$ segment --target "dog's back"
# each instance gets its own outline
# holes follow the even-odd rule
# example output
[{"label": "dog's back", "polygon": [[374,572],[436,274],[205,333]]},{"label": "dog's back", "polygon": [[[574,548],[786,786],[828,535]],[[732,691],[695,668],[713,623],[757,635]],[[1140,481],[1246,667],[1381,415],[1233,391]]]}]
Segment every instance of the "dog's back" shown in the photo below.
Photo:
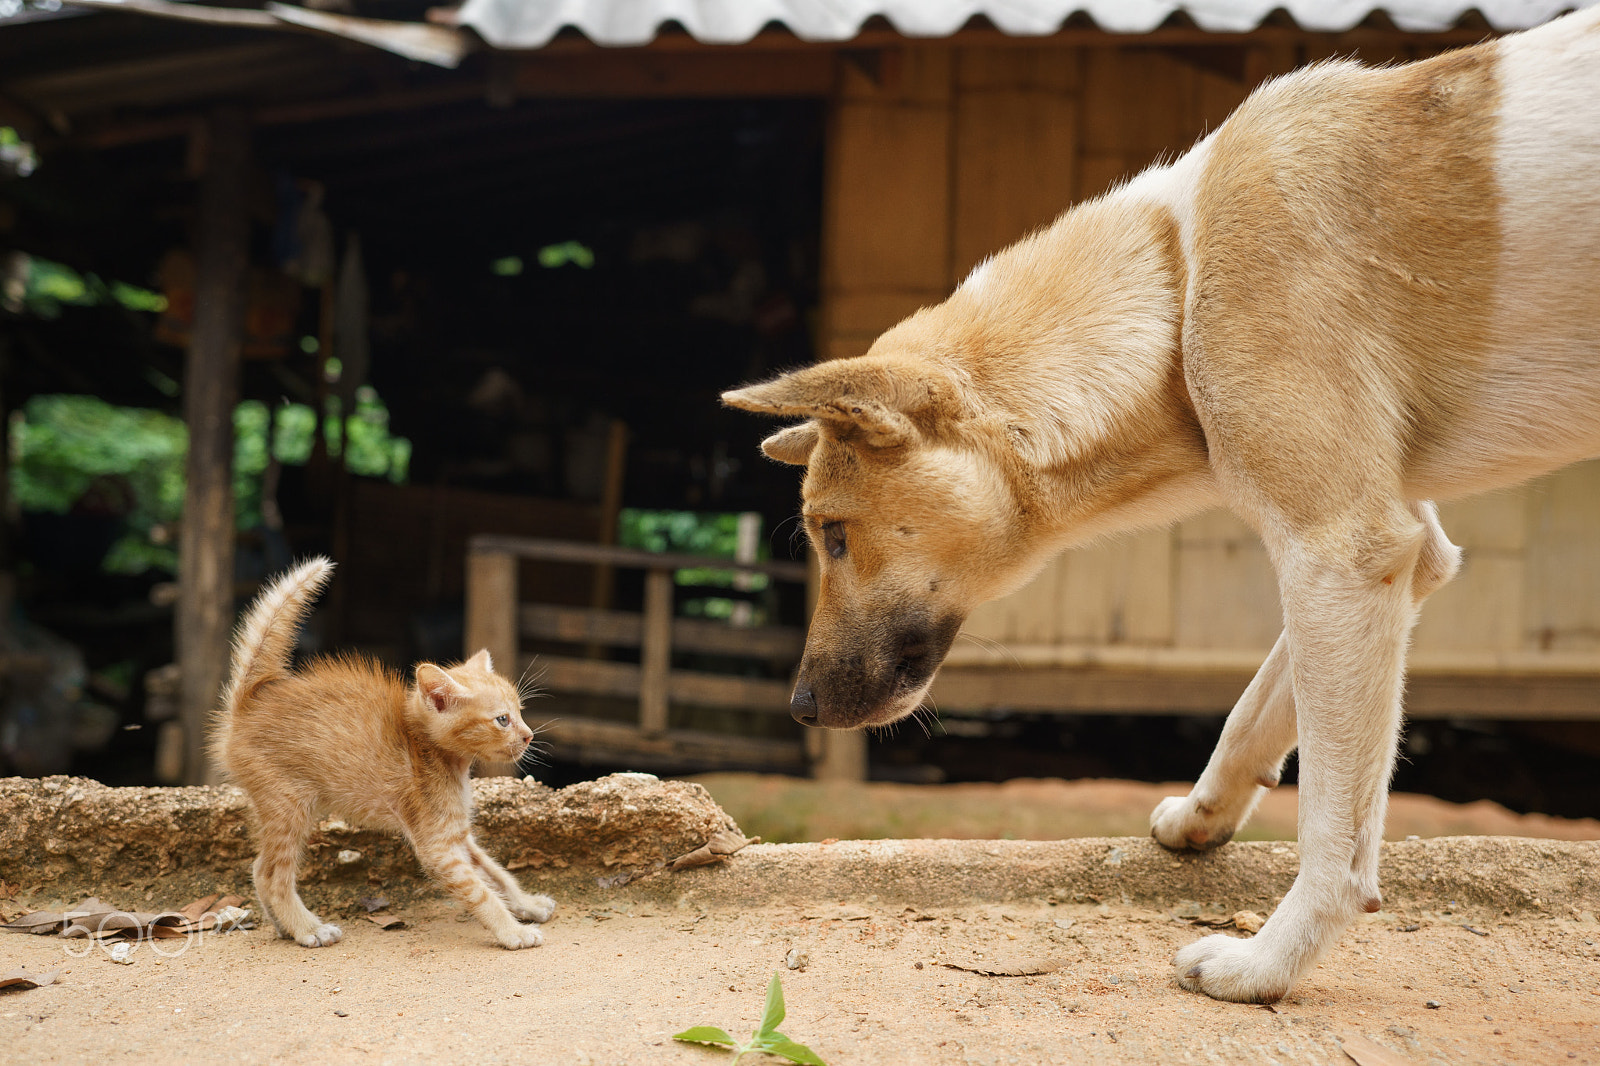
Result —
[{"label": "dog's back", "polygon": [[[1124,194],[1153,197],[1171,208],[1180,225],[1188,275],[1184,344],[1186,369],[1201,388],[1227,392],[1236,380],[1281,380],[1289,400],[1337,381],[1350,425],[1405,422],[1395,461],[1408,495],[1447,498],[1507,485],[1600,452],[1600,183],[1600,13],[1597,7],[1531,32],[1399,67],[1373,69],[1343,62],[1317,65],[1264,85],[1220,129],[1172,167],[1137,178]],[[1329,440],[1318,424],[1301,440],[1269,444],[1335,466],[1346,441]]]}]

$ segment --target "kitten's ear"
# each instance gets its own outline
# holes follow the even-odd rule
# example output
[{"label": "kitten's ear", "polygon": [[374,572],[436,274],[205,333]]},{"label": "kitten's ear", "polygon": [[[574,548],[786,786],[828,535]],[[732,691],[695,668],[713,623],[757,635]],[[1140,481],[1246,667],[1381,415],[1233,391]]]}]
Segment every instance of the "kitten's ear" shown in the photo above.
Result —
[{"label": "kitten's ear", "polygon": [[488,674],[495,672],[489,650],[485,648],[480,650],[464,663],[466,667]]},{"label": "kitten's ear", "polygon": [[416,678],[419,690],[424,698],[435,711],[442,713],[452,710],[463,694],[461,687],[445,670],[431,663],[422,663],[416,667]]}]

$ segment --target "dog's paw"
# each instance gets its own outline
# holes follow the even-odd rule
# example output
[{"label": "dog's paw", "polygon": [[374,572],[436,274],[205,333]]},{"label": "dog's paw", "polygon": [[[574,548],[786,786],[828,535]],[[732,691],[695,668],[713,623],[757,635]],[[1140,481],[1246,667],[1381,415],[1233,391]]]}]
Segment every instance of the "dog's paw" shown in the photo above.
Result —
[{"label": "dog's paw", "polygon": [[548,896],[523,893],[509,903],[512,914],[520,920],[541,923],[548,921],[556,908],[556,902]]},{"label": "dog's paw", "polygon": [[1191,796],[1173,796],[1164,798],[1153,811],[1150,819],[1151,836],[1164,847],[1175,850],[1210,850],[1229,842],[1242,819],[1240,811],[1229,812],[1220,807],[1200,804]]},{"label": "dog's paw", "polygon": [[1296,975],[1292,967],[1275,958],[1269,946],[1262,941],[1239,939],[1223,935],[1211,935],[1185,947],[1176,954],[1174,961],[1178,983],[1187,990],[1202,993],[1219,1000],[1250,1003],[1273,1003],[1288,991]]},{"label": "dog's paw", "polygon": [[342,938],[342,930],[339,926],[327,923],[318,925],[314,930],[296,936],[295,940],[302,946],[310,948],[326,947],[339,942]]},{"label": "dog's paw", "polygon": [[496,934],[496,938],[500,946],[508,950],[518,950],[526,948],[542,946],[544,940],[542,932],[536,926],[516,925],[509,929],[505,930]]}]

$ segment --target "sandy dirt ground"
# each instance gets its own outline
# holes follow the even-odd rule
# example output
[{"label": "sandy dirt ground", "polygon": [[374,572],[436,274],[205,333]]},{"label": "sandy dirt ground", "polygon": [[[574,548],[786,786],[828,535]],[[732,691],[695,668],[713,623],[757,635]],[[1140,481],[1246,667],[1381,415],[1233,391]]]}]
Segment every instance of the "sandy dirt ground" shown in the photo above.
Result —
[{"label": "sandy dirt ground", "polygon": [[[694,777],[747,832],[771,841],[798,842],[828,839],[929,838],[1058,840],[1147,834],[1149,813],[1164,796],[1187,794],[1192,785],[1182,782],[1159,784],[1114,780],[1019,779],[1006,782],[929,785],[824,782],[774,775],[722,773]],[[1571,840],[1600,840],[1600,818],[1564,819],[1538,814],[1518,814],[1487,800],[1459,805],[1423,795],[1391,794],[1384,836],[1390,840],[1452,836],[1510,836]],[[1292,785],[1270,791],[1236,838],[1242,840],[1293,840],[1297,835],[1298,794]]]},{"label": "sandy dirt ground", "polygon": [[[338,945],[309,951],[262,929],[137,945],[122,965],[97,943],[0,933],[0,971],[58,972],[54,984],[0,991],[0,1063],[720,1063],[728,1054],[670,1039],[688,1026],[717,1025],[742,1038],[756,1025],[770,975],[781,972],[790,1011],[782,1030],[835,1066],[848,1064],[1245,1063],[1600,1063],[1600,843],[1497,836],[1403,840],[1383,846],[1384,910],[1353,925],[1327,959],[1272,1008],[1212,1002],[1178,988],[1169,962],[1175,949],[1206,933],[1191,920],[1270,911],[1290,885],[1300,857],[1295,842],[1237,842],[1205,854],[1170,854],[1145,837],[1061,840],[882,840],[750,845],[720,864],[674,872],[664,864],[732,823],[700,786],[617,774],[559,791],[497,778],[476,783],[480,834],[488,848],[562,903],[538,949],[506,953],[472,920],[422,882],[402,843],[332,824],[320,828],[304,867],[307,903],[347,931]],[[242,798],[231,789],[108,789],[76,779],[0,783],[0,916],[69,907],[91,893],[128,910],[177,909],[210,890],[250,895]],[[380,930],[357,900],[383,894],[406,928]]]},{"label": "sandy dirt ground", "polygon": [[[1085,900],[915,909],[869,899],[736,908],[623,900],[559,910],[540,949],[504,952],[456,908],[434,897],[395,907],[408,927],[384,931],[326,891],[310,890],[308,902],[342,921],[347,937],[334,947],[308,951],[261,929],[161,943],[169,959],[142,944],[123,966],[97,947],[74,959],[59,939],[13,935],[0,942],[5,968],[62,969],[56,984],[0,995],[0,1061],[23,1063],[717,1063],[728,1055],[671,1041],[671,1034],[692,1025],[715,1024],[742,1038],[756,1025],[770,974],[781,973],[790,1013],[782,1030],[832,1063],[1349,1063],[1343,1047],[1353,1033],[1390,1051],[1394,1059],[1355,1058],[1359,1063],[1600,1063],[1600,928],[1592,913],[1556,916],[1403,909],[1371,916],[1351,928],[1325,963],[1275,1007],[1223,1004],[1180,991],[1168,963],[1174,949],[1203,933],[1166,910]],[[1060,968],[1035,976],[987,976],[946,966]],[[810,960],[798,971],[784,965],[795,948]]]}]

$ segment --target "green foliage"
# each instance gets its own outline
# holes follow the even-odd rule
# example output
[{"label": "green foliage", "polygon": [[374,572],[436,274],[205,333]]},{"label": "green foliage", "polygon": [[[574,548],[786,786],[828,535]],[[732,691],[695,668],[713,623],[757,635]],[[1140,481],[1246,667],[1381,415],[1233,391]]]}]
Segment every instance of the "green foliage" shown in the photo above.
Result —
[{"label": "green foliage", "polygon": [[93,487],[100,493],[123,497],[128,532],[108,553],[102,565],[110,572],[137,573],[154,567],[171,571],[176,569],[176,550],[151,542],[153,529],[180,517],[184,491],[183,466],[187,448],[187,431],[182,421],[157,411],[114,406],[91,396],[41,395],[31,398],[11,422],[11,492],[20,509],[58,514],[68,513]]},{"label": "green foliage", "polygon": [[675,1040],[705,1044],[709,1046],[724,1046],[735,1053],[729,1066],[735,1066],[742,1057],[749,1053],[764,1053],[782,1057],[805,1066],[826,1066],[822,1059],[807,1047],[792,1040],[777,1030],[787,1014],[778,975],[775,971],[769,984],[762,1020],[749,1041],[740,1044],[722,1029],[712,1026],[696,1026],[672,1036]]},{"label": "green foliage", "polygon": [[738,515],[734,513],[704,513],[685,511],[648,510],[628,508],[621,511],[619,519],[619,540],[625,546],[655,552],[673,552],[732,558],[736,549]]},{"label": "green foliage", "polygon": [[39,160],[37,151],[33,145],[22,138],[18,130],[10,126],[0,126],[0,175],[9,173],[19,177],[27,177],[37,168]]},{"label": "green foliage", "polygon": [[594,265],[595,257],[592,250],[578,241],[573,240],[542,247],[538,253],[538,260],[541,266],[548,269],[558,268],[570,263],[584,269],[589,269]]},{"label": "green foliage", "polygon": [[412,445],[408,439],[392,436],[389,431],[389,412],[372,387],[362,386],[356,390],[354,411],[345,421],[345,462],[348,469],[359,475],[385,478],[396,483],[404,483],[407,478]]},{"label": "green foliage", "polygon": [[130,310],[152,312],[166,310],[167,300],[163,295],[119,281],[107,284],[94,274],[82,274],[63,264],[27,255],[21,303],[26,312],[48,320],[58,317],[63,306],[95,306],[116,303]]},{"label": "green foliage", "polygon": [[[33,397],[11,420],[11,489],[15,505],[24,510],[65,514],[91,492],[119,497],[126,510],[127,533],[108,553],[101,566],[111,573],[139,573],[152,569],[176,572],[177,550],[160,534],[182,519],[188,430],[181,420],[154,410],[118,407],[89,396],[53,395]],[[355,411],[344,421],[346,462],[353,473],[405,482],[410,458],[410,441],[389,434],[388,413],[375,391],[365,386],[357,392]],[[261,522],[261,482],[269,461],[267,434],[272,421],[265,404],[249,400],[235,407],[233,487],[238,528],[251,530]],[[309,459],[316,418],[306,405],[284,404],[279,410],[271,450],[282,463],[301,466]],[[329,445],[338,440],[337,424],[329,424]]]}]

